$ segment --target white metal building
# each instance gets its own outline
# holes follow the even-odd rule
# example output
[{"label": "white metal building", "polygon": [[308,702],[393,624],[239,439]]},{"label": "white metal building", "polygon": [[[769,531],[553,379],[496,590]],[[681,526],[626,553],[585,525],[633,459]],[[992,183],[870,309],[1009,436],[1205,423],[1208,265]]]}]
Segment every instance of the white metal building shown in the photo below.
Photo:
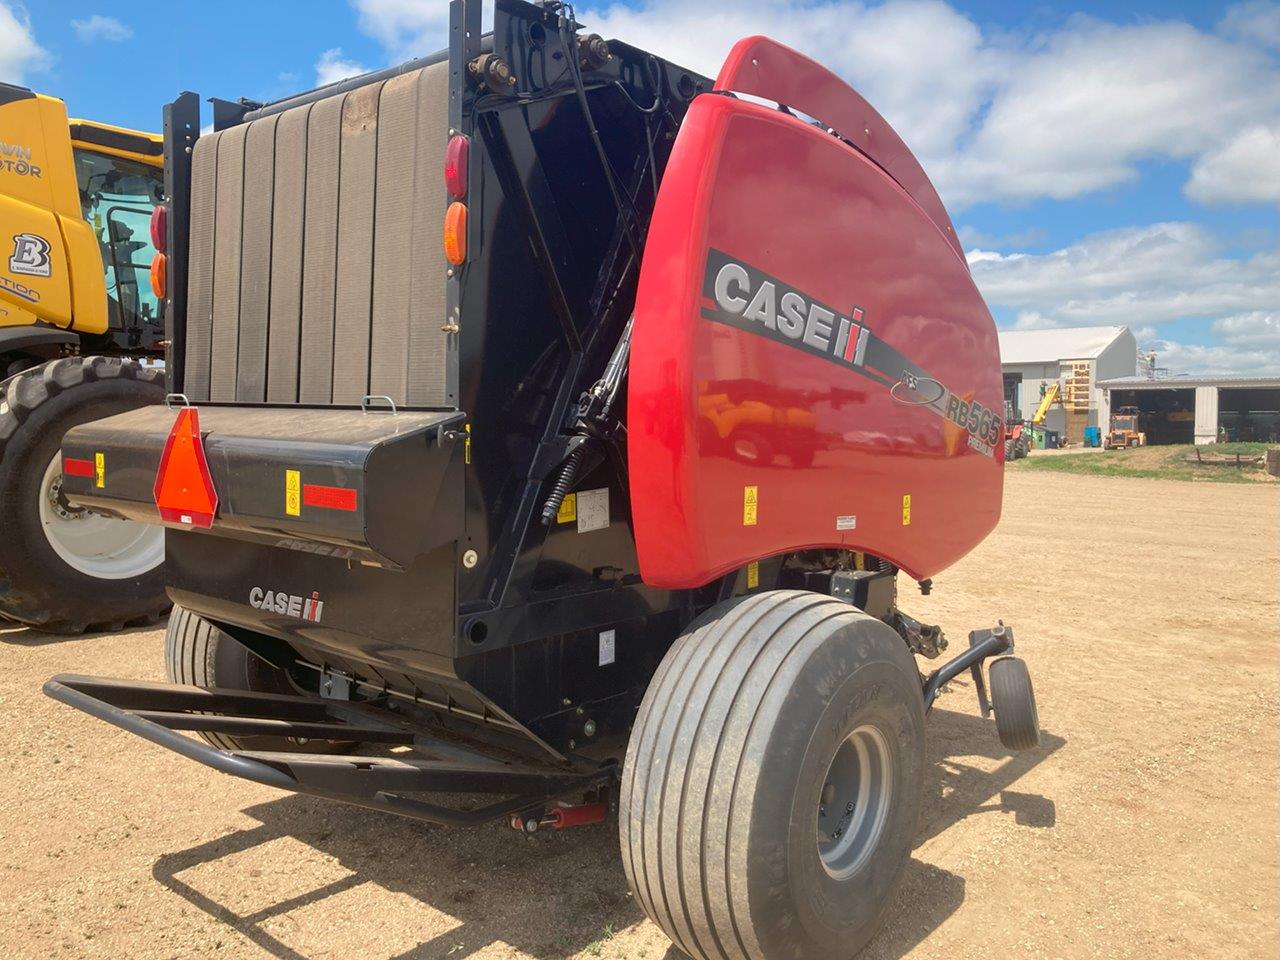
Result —
[{"label": "white metal building", "polygon": [[1029,419],[1034,415],[1042,394],[1041,388],[1058,381],[1063,394],[1063,402],[1051,408],[1044,423],[1047,429],[1057,431],[1066,441],[1081,442],[1084,426],[1109,426],[1109,397],[1098,385],[1098,381],[1135,376],[1137,371],[1137,345],[1134,335],[1125,326],[1091,326],[1087,327],[999,331],[999,338],[1006,400],[1013,403],[1023,419]]},{"label": "white metal building", "polygon": [[1211,377],[1179,376],[1156,379],[1129,377],[1106,380],[1100,384],[1112,408],[1132,406],[1140,410],[1148,443],[1213,443],[1218,439],[1274,442],[1280,439],[1280,376],[1260,377]]}]

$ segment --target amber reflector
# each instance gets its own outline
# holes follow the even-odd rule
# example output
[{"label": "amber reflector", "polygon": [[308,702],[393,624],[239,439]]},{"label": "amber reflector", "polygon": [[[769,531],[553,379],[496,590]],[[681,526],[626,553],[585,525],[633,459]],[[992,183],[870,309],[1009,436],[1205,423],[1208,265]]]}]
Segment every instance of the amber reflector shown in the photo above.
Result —
[{"label": "amber reflector", "polygon": [[150,283],[152,291],[158,300],[165,300],[167,285],[167,256],[162,253],[157,253],[153,258],[150,269]]},{"label": "amber reflector", "polygon": [[443,238],[444,250],[447,260],[455,266],[461,265],[466,259],[466,234],[467,212],[466,206],[460,202],[452,202],[448,208],[445,216]]}]

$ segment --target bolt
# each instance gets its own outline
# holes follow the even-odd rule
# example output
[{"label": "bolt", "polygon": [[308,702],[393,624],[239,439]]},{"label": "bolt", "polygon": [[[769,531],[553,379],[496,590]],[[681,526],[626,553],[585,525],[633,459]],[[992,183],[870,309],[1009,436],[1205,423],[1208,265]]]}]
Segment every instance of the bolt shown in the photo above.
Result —
[{"label": "bolt", "polygon": [[474,549],[470,549],[464,552],[462,559],[463,566],[467,569],[472,569],[478,564],[478,554]]},{"label": "bolt", "polygon": [[845,809],[846,814],[851,814],[854,810],[854,802],[848,802]]},{"label": "bolt", "polygon": [[532,834],[536,833],[539,828],[539,823],[537,819],[533,818],[525,819],[524,826],[525,833]]},{"label": "bolt", "polygon": [[832,836],[832,840],[839,840],[843,833],[843,828],[838,828],[833,831]]},{"label": "bolt", "polygon": [[568,743],[568,749],[572,750],[576,749],[577,743],[576,745],[576,740],[571,739]]},{"label": "bolt", "polygon": [[594,736],[597,728],[594,720],[588,720],[584,725],[584,735],[589,738]]},{"label": "bolt", "polygon": [[584,715],[585,711],[583,707],[579,706],[576,710],[576,715],[580,716]]}]

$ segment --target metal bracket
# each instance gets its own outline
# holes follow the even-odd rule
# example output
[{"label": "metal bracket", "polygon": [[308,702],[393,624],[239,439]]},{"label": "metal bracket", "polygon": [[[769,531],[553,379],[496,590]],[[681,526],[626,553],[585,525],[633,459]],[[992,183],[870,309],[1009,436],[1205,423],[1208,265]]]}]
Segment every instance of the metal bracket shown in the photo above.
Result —
[{"label": "metal bracket", "polygon": [[186,407],[193,407],[192,403],[184,393],[175,393],[168,393],[165,398],[165,404],[168,409],[172,410],[175,402],[181,401],[181,406]]},{"label": "metal bracket", "polygon": [[952,659],[929,675],[922,688],[926,711],[931,709],[943,686],[966,670],[972,671],[979,693],[979,698],[985,717],[990,715],[990,707],[981,673],[982,662],[991,657],[1007,654],[1013,650],[1013,630],[1001,623],[990,629],[974,631],[969,634],[969,649]]},{"label": "metal bracket", "polygon": [[394,401],[390,396],[384,395],[365,395],[361,400],[360,405],[362,412],[366,414],[373,412],[385,412],[378,408],[371,408],[370,402],[381,400],[386,402],[390,409],[389,411],[393,416],[399,412]]}]

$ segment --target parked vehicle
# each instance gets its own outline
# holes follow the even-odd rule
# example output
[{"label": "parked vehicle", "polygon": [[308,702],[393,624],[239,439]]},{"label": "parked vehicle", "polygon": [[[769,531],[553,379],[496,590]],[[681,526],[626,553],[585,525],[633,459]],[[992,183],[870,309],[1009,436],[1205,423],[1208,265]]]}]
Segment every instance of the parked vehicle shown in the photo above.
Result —
[{"label": "parked vehicle", "polygon": [[[899,573],[923,588],[995,527],[1002,499],[1002,388],[996,334],[937,192],[895,132],[859,95],[823,66],[763,36],[739,41],[714,81],[624,43],[584,32],[565,5],[498,0],[492,34],[481,35],[479,3],[453,0],[448,51],[274,103],[215,102],[214,133],[200,137],[195,94],[184,94],[167,108],[166,162],[172,182],[161,273],[168,277],[170,408],[141,409],[71,431],[65,458],[106,457],[105,483],[69,478],[71,501],[166,528],[170,592],[177,604],[167,639],[169,685],[63,675],[47,682],[49,695],[206,765],[265,784],[448,825],[506,819],[524,833],[601,820],[616,803],[624,867],[638,903],[690,956],[796,958],[852,957],[881,924],[915,837],[926,771],[925,718],[944,683],[968,670],[1007,748],[1034,748],[1039,732],[1029,674],[1004,624],[971,632],[967,649],[924,678],[912,653],[937,658],[947,639],[900,609]],[[479,805],[447,802],[461,793],[488,795]]]},{"label": "parked vehicle", "polygon": [[149,276],[153,250],[148,236],[152,213],[163,194],[162,138],[156,135],[68,117],[63,101],[15,85],[0,86],[0,260],[0,617],[57,633],[78,633],[90,627],[118,628],[128,622],[154,622],[168,606],[163,580],[164,539],[161,530],[144,523],[115,519],[69,502],[63,491],[65,471],[93,479],[102,468],[92,460],[64,462],[58,453],[64,432],[77,424],[163,400],[163,322]]},{"label": "parked vehicle", "polygon": [[1122,449],[1146,445],[1146,435],[1142,427],[1142,414],[1139,408],[1134,406],[1119,407],[1112,413],[1110,429],[1102,444],[1104,449]]}]

